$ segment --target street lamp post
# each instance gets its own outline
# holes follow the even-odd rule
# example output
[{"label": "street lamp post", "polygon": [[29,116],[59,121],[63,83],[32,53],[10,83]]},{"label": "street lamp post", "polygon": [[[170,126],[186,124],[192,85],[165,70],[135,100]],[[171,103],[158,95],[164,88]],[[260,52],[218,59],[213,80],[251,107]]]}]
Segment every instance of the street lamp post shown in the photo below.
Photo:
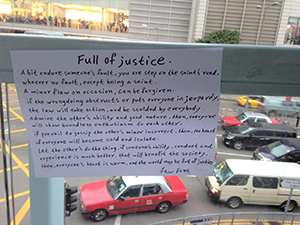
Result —
[{"label": "street lamp post", "polygon": [[256,8],[259,9],[264,9],[262,23],[259,36],[258,45],[260,45],[261,38],[264,25],[265,18],[267,9],[271,7],[271,6],[275,6],[281,4],[278,2],[273,2],[272,5],[271,5],[267,7],[265,7],[265,8],[260,5],[257,5]]},{"label": "street lamp post", "polygon": [[157,32],[156,37],[156,41],[158,41],[159,32],[159,28],[157,27],[150,27],[146,24],[142,24],[142,26],[148,28],[148,36],[149,34],[149,29],[156,29]]}]

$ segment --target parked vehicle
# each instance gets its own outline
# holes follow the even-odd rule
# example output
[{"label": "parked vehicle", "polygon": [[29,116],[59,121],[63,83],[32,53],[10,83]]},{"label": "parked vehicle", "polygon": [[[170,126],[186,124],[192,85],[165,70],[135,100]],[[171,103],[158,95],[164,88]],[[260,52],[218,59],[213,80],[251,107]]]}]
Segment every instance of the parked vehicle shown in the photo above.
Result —
[{"label": "parked vehicle", "polygon": [[286,98],[282,97],[264,96],[263,95],[259,108],[261,112],[273,117],[274,116],[279,115],[283,115],[295,117],[300,113],[300,101],[296,100],[287,101]]},{"label": "parked vehicle", "polygon": [[222,140],[225,145],[229,147],[232,147],[238,150],[243,149],[255,149],[262,146],[266,145],[279,140],[289,138],[297,138],[297,130],[289,125],[278,124],[260,123],[249,123],[235,127],[233,127],[225,131],[222,135]]},{"label": "parked vehicle", "polygon": [[[283,210],[285,208],[290,192],[290,188],[282,187],[282,181],[286,179],[296,179],[300,181],[300,165],[295,163],[277,162],[272,162],[249,160],[228,159],[214,167],[214,175],[206,177],[205,184],[207,192],[211,199],[216,201],[225,202],[229,207],[234,209],[239,207],[243,204],[271,205],[278,206]],[[300,203],[300,189],[294,189],[293,194],[291,197],[289,206],[287,211],[293,211]]]},{"label": "parked vehicle", "polygon": [[297,139],[292,138],[294,139],[283,139],[261,147],[257,149],[253,152],[253,159],[263,161],[274,161],[291,162],[295,162],[300,164],[300,139],[295,138]]},{"label": "parked vehicle", "polygon": [[249,112],[245,112],[235,116],[222,117],[221,122],[223,130],[224,129],[228,129],[229,127],[238,126],[246,123],[253,122],[259,122],[270,123],[279,124],[281,123],[274,119],[270,119],[268,116],[264,115],[266,114]]},{"label": "parked vehicle", "polygon": [[246,105],[247,101],[248,97],[249,99],[248,103],[251,108],[258,108],[260,105],[261,97],[259,96],[239,96],[238,98],[237,96],[237,101],[239,105],[244,106]]},{"label": "parked vehicle", "polygon": [[112,215],[120,214],[143,211],[155,210],[160,213],[167,213],[170,207],[186,203],[188,200],[188,193],[186,188],[180,179],[176,176],[114,176],[106,180],[104,180],[86,184],[81,187],[80,194],[80,204],[81,212],[84,217],[93,219],[95,221],[99,221],[104,220],[107,216]]}]

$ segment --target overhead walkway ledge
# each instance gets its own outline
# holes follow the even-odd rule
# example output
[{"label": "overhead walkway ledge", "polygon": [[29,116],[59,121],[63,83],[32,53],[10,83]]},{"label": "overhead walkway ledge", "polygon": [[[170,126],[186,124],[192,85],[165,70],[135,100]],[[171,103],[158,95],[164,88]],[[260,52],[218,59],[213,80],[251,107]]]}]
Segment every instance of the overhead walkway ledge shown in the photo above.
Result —
[{"label": "overhead walkway ledge", "polygon": [[[299,80],[300,63],[299,65],[300,52],[300,48],[287,47],[230,45],[204,44],[198,44],[143,42],[118,41],[98,39],[44,36],[17,34],[0,34],[0,82],[10,83],[14,83],[11,58],[10,57],[10,50],[115,50],[154,49],[173,49],[196,48],[223,48],[221,91],[222,94],[247,94],[268,95],[291,96],[300,96]],[[59,224],[58,221],[62,221],[63,216],[63,208],[62,199],[55,201],[57,196],[63,197],[63,190],[64,180],[60,178],[50,178],[40,179],[30,175],[30,187],[41,187],[37,190],[31,190],[31,202],[33,202],[31,209],[31,216],[32,224],[40,224],[39,218],[44,218],[44,222],[50,225]],[[29,164],[33,164],[30,156]],[[32,167],[29,174],[33,175]],[[52,214],[52,218],[47,216]]]},{"label": "overhead walkway ledge", "polygon": [[59,37],[26,35],[18,34],[0,34],[0,51],[1,49],[0,64],[1,82],[13,82],[12,67],[10,56],[10,50],[84,50],[100,50],[153,49],[172,49],[195,48],[223,48],[222,78],[221,83],[221,93],[226,94],[247,94],[268,95],[291,96],[300,96],[300,90],[299,86],[300,82],[298,75],[300,68],[299,60],[300,56],[300,48],[294,47],[263,46],[251,45],[232,45],[210,44],[193,44],[153,42],[142,42],[120,41],[86,38]]}]

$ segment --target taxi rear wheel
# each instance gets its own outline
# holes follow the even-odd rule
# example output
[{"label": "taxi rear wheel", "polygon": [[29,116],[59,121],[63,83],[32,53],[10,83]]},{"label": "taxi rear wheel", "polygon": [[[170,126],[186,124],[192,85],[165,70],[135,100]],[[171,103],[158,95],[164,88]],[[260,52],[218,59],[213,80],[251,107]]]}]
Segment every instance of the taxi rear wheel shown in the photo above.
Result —
[{"label": "taxi rear wheel", "polygon": [[106,210],[104,209],[99,209],[97,210],[96,210],[92,213],[91,218],[94,220],[92,221],[96,221],[96,222],[104,220],[107,216],[108,214]]},{"label": "taxi rear wheel", "polygon": [[168,212],[171,206],[172,205],[168,202],[162,202],[157,206],[156,211],[160,213],[164,213]]}]

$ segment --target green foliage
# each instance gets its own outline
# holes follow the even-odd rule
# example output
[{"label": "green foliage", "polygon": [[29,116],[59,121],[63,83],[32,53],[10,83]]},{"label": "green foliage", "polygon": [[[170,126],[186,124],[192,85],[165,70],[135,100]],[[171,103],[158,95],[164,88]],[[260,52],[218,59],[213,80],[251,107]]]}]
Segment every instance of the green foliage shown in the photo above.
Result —
[{"label": "green foliage", "polygon": [[226,29],[225,30],[221,30],[213,32],[206,36],[202,39],[196,39],[195,42],[198,43],[208,43],[227,44],[239,44],[241,40],[239,31],[234,31]]}]

